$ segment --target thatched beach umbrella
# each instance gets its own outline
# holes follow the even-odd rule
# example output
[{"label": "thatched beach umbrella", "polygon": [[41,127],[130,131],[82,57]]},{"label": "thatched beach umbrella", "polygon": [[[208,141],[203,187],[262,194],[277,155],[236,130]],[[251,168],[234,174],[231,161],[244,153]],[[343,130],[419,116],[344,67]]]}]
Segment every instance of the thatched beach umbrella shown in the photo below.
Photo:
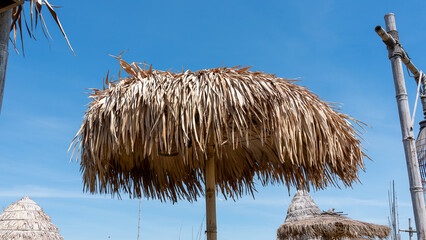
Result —
[{"label": "thatched beach umbrella", "polygon": [[63,240],[63,237],[59,233],[58,229],[51,221],[50,217],[44,213],[43,209],[28,197],[25,197],[7,207],[0,215],[0,239],[15,240]]},{"label": "thatched beach umbrella", "polygon": [[236,198],[245,193],[253,193],[255,177],[263,184],[272,183],[319,188],[336,183],[338,178],[347,186],[358,180],[357,173],[363,166],[363,153],[356,131],[348,120],[353,120],[321,100],[314,94],[290,80],[279,78],[271,74],[250,71],[246,68],[230,68],[224,67],[193,72],[188,70],[178,73],[145,69],[134,63],[129,64],[119,58],[120,66],[130,75],[112,82],[106,81],[107,87],[102,90],[95,90],[84,120],[74,142],[81,152],[81,167],[85,189],[93,193],[126,193],[133,197],[145,197],[176,201],[180,199],[195,200],[205,192],[207,208],[207,239],[216,239],[215,193],[217,188],[226,197]]},{"label": "thatched beach umbrella", "polygon": [[334,212],[334,209],[326,212],[321,212],[307,191],[303,190],[298,190],[296,193],[294,198],[288,209],[286,219],[283,225],[280,226],[277,231],[277,240],[303,240],[314,239],[318,240],[327,239],[349,239],[353,240],[358,239],[373,239],[378,238],[383,239],[390,235],[390,230],[388,226],[373,224],[354,220],[343,216],[339,213]]}]

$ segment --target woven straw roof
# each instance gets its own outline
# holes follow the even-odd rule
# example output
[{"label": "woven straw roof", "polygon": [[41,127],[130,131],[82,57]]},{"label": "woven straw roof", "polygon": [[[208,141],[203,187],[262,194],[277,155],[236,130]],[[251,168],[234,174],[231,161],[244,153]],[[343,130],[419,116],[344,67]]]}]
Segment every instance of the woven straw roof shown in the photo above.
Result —
[{"label": "woven straw roof", "polygon": [[288,210],[288,214],[284,223],[277,229],[277,240],[296,240],[319,239],[373,239],[378,238],[383,239],[390,235],[390,230],[388,226],[373,224],[354,220],[340,215],[334,211],[320,212],[318,208],[307,191],[298,191],[295,196]]},{"label": "woven straw roof", "polygon": [[321,211],[316,204],[312,198],[306,190],[298,190],[295,194],[295,195],[287,211],[285,222],[294,222],[302,220],[309,218],[313,216],[320,215]]},{"label": "woven straw roof", "polygon": [[205,160],[209,146],[214,146],[216,157],[216,184],[225,197],[235,198],[245,193],[253,193],[255,175],[264,183],[284,183],[290,186],[322,188],[330,184],[336,184],[339,178],[346,187],[358,180],[357,171],[363,168],[363,153],[357,130],[349,122],[358,122],[341,113],[304,87],[297,85],[294,81],[261,72],[254,72],[244,68],[230,68],[224,67],[193,72],[188,70],[181,73],[166,72],[142,68],[135,63],[129,64],[119,58],[120,66],[129,75],[112,82],[106,80],[106,88],[99,90],[95,89],[81,128],[73,142],[81,154],[81,167],[85,189],[93,193],[126,193],[133,197],[143,196],[174,201],[181,199],[194,200],[203,193]]},{"label": "woven straw roof", "polygon": [[17,240],[63,240],[63,237],[59,233],[58,229],[51,221],[50,217],[44,213],[43,209],[28,197],[25,197],[7,207],[0,215],[0,239]]}]

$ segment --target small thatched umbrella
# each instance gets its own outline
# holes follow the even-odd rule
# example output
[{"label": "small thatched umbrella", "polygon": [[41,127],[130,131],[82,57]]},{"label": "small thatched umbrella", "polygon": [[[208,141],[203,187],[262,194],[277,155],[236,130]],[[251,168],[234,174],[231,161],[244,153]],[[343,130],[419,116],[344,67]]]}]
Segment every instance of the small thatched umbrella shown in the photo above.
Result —
[{"label": "small thatched umbrella", "polygon": [[28,197],[25,197],[7,207],[0,215],[0,239],[17,240],[63,240],[63,237],[59,233],[58,229],[51,221],[50,217],[44,213],[43,209]]},{"label": "small thatched umbrella", "polygon": [[296,193],[294,198],[288,209],[286,219],[283,225],[280,226],[277,231],[277,240],[305,240],[314,239],[318,240],[325,239],[349,239],[353,240],[358,239],[371,239],[378,238],[383,239],[390,235],[390,230],[388,226],[373,224],[354,220],[343,216],[339,213],[334,212],[334,209],[326,212],[321,212],[307,191],[303,190],[298,190]]},{"label": "small thatched umbrella", "polygon": [[255,177],[263,183],[279,183],[307,187],[322,188],[339,179],[347,186],[358,180],[357,173],[363,166],[363,153],[357,132],[349,122],[351,118],[337,111],[305,88],[297,85],[292,81],[261,72],[253,72],[245,68],[222,68],[176,73],[142,69],[135,63],[129,64],[119,58],[120,65],[130,76],[112,82],[106,81],[107,89],[93,91],[91,102],[82,125],[74,141],[81,152],[81,167],[85,189],[91,192],[118,194],[122,191],[134,197],[148,197],[174,201],[181,199],[194,200],[203,193],[205,183],[207,232],[207,239],[216,239],[215,193],[216,185],[225,197],[237,198],[244,193],[253,193]]}]

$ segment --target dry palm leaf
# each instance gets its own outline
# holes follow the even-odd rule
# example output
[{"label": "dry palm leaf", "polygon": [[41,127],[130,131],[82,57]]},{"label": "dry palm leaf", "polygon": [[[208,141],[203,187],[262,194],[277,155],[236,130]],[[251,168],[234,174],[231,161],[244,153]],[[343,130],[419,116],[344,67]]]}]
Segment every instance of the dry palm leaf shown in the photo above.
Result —
[{"label": "dry palm leaf", "polygon": [[51,5],[47,0],[28,0],[30,3],[30,27],[26,19],[24,7],[23,5],[19,5],[13,8],[12,18],[11,31],[13,31],[13,37],[11,40],[16,50],[17,50],[16,45],[18,31],[21,39],[21,45],[22,51],[24,51],[23,38],[23,23],[30,37],[31,38],[36,39],[34,35],[34,30],[41,21],[42,30],[46,38],[51,38],[42,13],[42,8],[44,4],[49,11],[53,19],[54,19],[63,35],[66,40],[69,47],[74,54],[75,53],[63,28],[55,11],[54,10],[55,6]]}]

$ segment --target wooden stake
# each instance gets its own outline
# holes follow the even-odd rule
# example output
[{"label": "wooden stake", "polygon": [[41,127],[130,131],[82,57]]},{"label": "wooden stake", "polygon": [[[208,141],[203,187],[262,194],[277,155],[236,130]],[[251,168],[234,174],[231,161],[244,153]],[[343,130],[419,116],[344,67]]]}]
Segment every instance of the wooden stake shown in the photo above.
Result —
[{"label": "wooden stake", "polygon": [[10,30],[12,14],[12,10],[10,9],[1,13],[0,14],[0,112],[1,114],[1,109],[4,90],[6,73],[8,57],[8,47]]},{"label": "wooden stake", "polygon": [[207,240],[217,240],[217,235],[216,212],[216,206],[215,195],[216,191],[215,186],[216,181],[215,166],[215,154],[213,146],[209,146],[208,152],[207,153],[207,157],[205,173],[205,181],[206,185],[205,188],[206,194],[205,192],[206,202],[206,226]]},{"label": "wooden stake", "polygon": [[[398,109],[405,153],[407,168],[409,177],[411,197],[412,199],[413,208],[417,231],[417,236],[419,240],[425,240],[426,216],[423,190],[419,168],[418,160],[416,151],[415,140],[411,123],[411,118],[409,110],[408,98],[406,90],[401,58],[403,49],[400,49],[399,45],[397,45],[393,48],[388,48],[389,53],[389,57],[391,61]],[[399,42],[398,33],[396,29],[395,19],[393,13],[385,14],[386,30],[397,42]]]}]

